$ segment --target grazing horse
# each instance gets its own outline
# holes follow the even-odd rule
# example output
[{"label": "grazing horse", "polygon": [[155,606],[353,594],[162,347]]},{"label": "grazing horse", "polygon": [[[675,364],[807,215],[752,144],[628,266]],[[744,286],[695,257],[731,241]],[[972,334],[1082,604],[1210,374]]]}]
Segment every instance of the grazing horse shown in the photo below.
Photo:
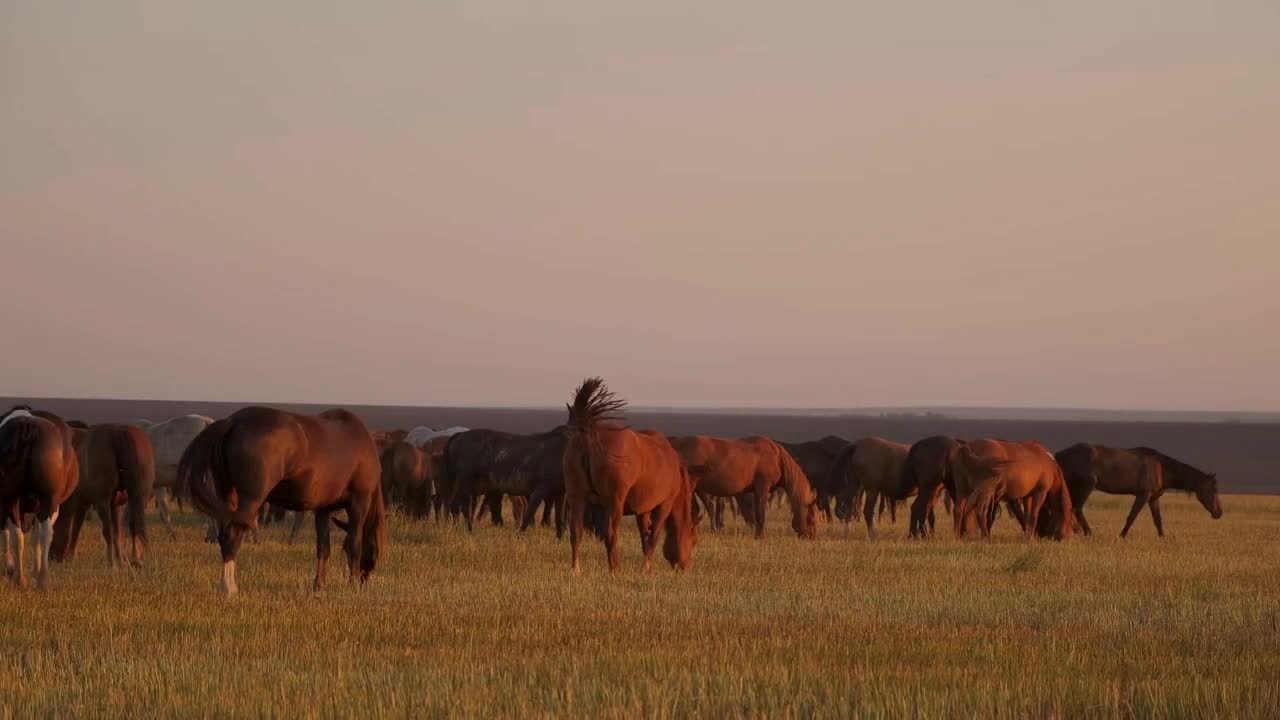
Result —
[{"label": "grazing horse", "polygon": [[572,569],[580,574],[579,550],[587,502],[603,507],[603,528],[610,572],[618,569],[617,534],[624,513],[635,513],[646,572],[650,570],[653,551],[664,530],[663,556],[675,569],[688,569],[698,535],[692,519],[692,486],[687,470],[665,436],[655,431],[635,432],[617,422],[626,404],[609,391],[600,377],[586,379],[577,389],[569,406],[563,466],[570,531]]},{"label": "grazing horse", "polygon": [[933,531],[933,509],[939,496],[944,494],[953,504],[955,499],[955,485],[951,470],[954,455],[964,443],[953,438],[945,436],[931,436],[917,442],[911,446],[904,464],[902,486],[914,485],[919,489],[911,508],[909,535],[913,538],[925,535],[927,519],[929,533]]},{"label": "grazing horse", "polygon": [[765,515],[770,494],[779,484],[785,489],[792,511],[792,527],[797,535],[806,539],[815,538],[818,519],[817,499],[810,481],[793,457],[777,443],[767,437],[757,436],[736,440],[701,436],[673,437],[670,442],[687,469],[697,492],[719,497],[735,497],[752,491],[754,503],[751,519],[754,525],[756,539],[764,535]]},{"label": "grazing horse", "polygon": [[24,515],[34,514],[35,570],[38,588],[47,589],[49,585],[49,558],[53,535],[53,526],[57,519],[60,506],[72,495],[79,481],[79,464],[73,444],[72,431],[60,418],[50,413],[31,410],[30,406],[16,406],[0,417],[0,513],[6,536],[5,571],[19,588],[26,586]]},{"label": "grazing horse", "polygon": [[419,518],[427,516],[431,505],[432,487],[430,480],[430,457],[427,452],[405,441],[401,440],[394,443],[382,453],[383,490],[386,501],[399,506],[412,517]]},{"label": "grazing horse", "polygon": [[180,508],[186,489],[177,485],[177,468],[182,455],[195,437],[213,422],[211,418],[200,415],[189,414],[158,423],[141,420],[132,423],[147,433],[154,451],[156,505],[162,521],[172,537],[176,536],[171,520],[168,498],[171,494]]},{"label": "grazing horse", "polygon": [[864,496],[863,514],[869,539],[875,540],[874,521],[877,501],[884,498],[891,502],[903,501],[917,492],[914,475],[904,473],[910,446],[875,437],[859,439],[843,449],[832,464],[828,486],[835,489],[837,514],[845,517],[852,516],[853,502],[860,494]]},{"label": "grazing horse", "polygon": [[74,553],[87,512],[92,507],[101,522],[108,566],[123,563],[120,546],[125,527],[124,516],[127,505],[128,527],[131,543],[131,564],[141,566],[144,545],[147,541],[145,522],[146,508],[152,497],[155,479],[154,450],[147,434],[136,426],[102,424],[82,432],[75,441],[80,468],[80,482],[70,498],[64,503],[54,527],[50,557],[56,561],[68,560]]},{"label": "grazing horse", "polygon": [[1158,536],[1164,536],[1159,499],[1166,489],[1175,489],[1195,494],[1202,506],[1217,520],[1223,514],[1218,494],[1216,474],[1207,473],[1148,447],[1124,449],[1080,443],[1055,454],[1057,461],[1062,468],[1071,496],[1073,512],[1086,536],[1092,532],[1082,508],[1093,490],[1099,490],[1106,493],[1135,495],[1135,499],[1120,536],[1125,537],[1144,505],[1148,505]]},{"label": "grazing horse", "polygon": [[[989,536],[993,506],[1001,499],[1011,501],[1022,510],[1024,536],[1028,539],[1038,534],[1049,534],[1059,540],[1069,540],[1072,527],[1071,499],[1061,469],[1051,452],[1039,442],[1031,441],[1018,443],[998,440],[978,440],[969,442],[959,449],[954,469],[959,500],[955,507],[957,534],[964,530],[966,516],[975,516],[983,537]],[[1038,524],[1042,518],[1052,518],[1057,526],[1041,529]],[[1052,512],[1042,514],[1046,506]]]},{"label": "grazing horse", "polygon": [[[545,444],[561,445],[564,433],[561,427],[549,432],[529,435],[521,435],[485,429],[469,430],[452,435],[445,448],[442,466],[446,485],[451,489],[451,506],[465,508],[464,516],[467,529],[472,530],[472,508],[476,499],[483,496],[496,524],[501,525],[501,498],[504,494],[514,497],[529,497],[534,493],[533,476],[520,472],[526,458]],[[555,487],[544,490],[544,494],[556,494]],[[557,480],[553,477],[549,481],[554,485]],[[522,522],[524,513],[520,513]]]},{"label": "grazing horse", "polygon": [[317,542],[317,564],[314,586],[317,591],[324,589],[330,548],[329,535],[332,513],[345,509],[347,522],[332,521],[347,532],[344,548],[349,565],[349,582],[365,582],[375,568],[385,537],[385,513],[378,456],[372,436],[359,418],[346,410],[329,410],[317,416],[305,416],[265,407],[247,407],[207,427],[183,454],[179,469],[179,481],[189,485],[194,504],[216,523],[223,564],[222,585],[228,595],[236,594],[235,559],[245,533],[257,526],[260,506],[265,502],[294,511],[314,511]]},{"label": "grazing horse", "polygon": [[839,490],[828,487],[831,467],[839,453],[850,444],[848,440],[835,436],[826,436],[819,440],[796,443],[777,443],[789,452],[813,484],[817,494],[819,507],[828,522],[832,520],[831,500]]}]

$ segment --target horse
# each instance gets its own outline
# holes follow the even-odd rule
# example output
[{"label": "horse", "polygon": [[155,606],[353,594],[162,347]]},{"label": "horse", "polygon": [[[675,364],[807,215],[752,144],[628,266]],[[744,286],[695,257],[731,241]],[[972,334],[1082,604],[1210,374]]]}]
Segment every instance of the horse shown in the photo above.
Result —
[{"label": "horse", "polygon": [[852,516],[854,500],[861,494],[864,498],[863,516],[867,527],[868,539],[875,540],[874,520],[878,500],[883,497],[892,502],[904,500],[917,493],[913,475],[905,475],[904,469],[910,448],[906,445],[875,437],[858,439],[842,450],[832,464],[827,486],[835,490],[837,515],[848,517]]},{"label": "horse", "polygon": [[80,483],[64,504],[54,525],[50,557],[56,561],[68,560],[74,553],[87,512],[92,507],[101,522],[108,566],[123,563],[120,546],[124,534],[126,506],[131,544],[130,562],[135,566],[142,565],[143,549],[147,542],[145,522],[146,508],[153,495],[155,479],[154,450],[147,434],[136,426],[105,424],[95,426],[79,434],[75,440],[80,470]]},{"label": "horse", "polygon": [[617,534],[624,512],[635,513],[644,559],[644,571],[651,571],[651,557],[664,529],[663,556],[677,570],[689,569],[698,533],[692,519],[692,483],[684,465],[665,435],[654,431],[636,432],[618,422],[627,403],[615,396],[598,376],[582,381],[566,408],[568,412],[563,466],[570,531],[572,572],[580,574],[579,549],[583,531],[585,510],[588,502],[602,506],[605,517],[604,538],[610,572],[618,570]]},{"label": "horse", "polygon": [[35,570],[38,589],[49,588],[49,559],[54,527],[61,506],[73,493],[79,481],[79,464],[73,444],[72,431],[58,416],[21,405],[11,408],[0,420],[0,510],[6,538],[5,569],[15,586],[26,587],[24,515],[34,514]]},{"label": "horse", "polygon": [[429,427],[423,426],[418,426],[409,431],[404,440],[418,447],[423,448],[436,438],[444,437],[448,437],[461,432],[465,432],[467,428],[455,426],[442,430],[435,430]]},{"label": "horse", "polygon": [[[314,512],[317,542],[316,591],[324,590],[330,549],[329,532],[331,521],[347,532],[344,548],[348,558],[349,582],[365,583],[375,569],[385,538],[386,523],[378,454],[371,434],[358,416],[338,408],[310,417],[255,405],[243,409],[208,426],[185,451],[179,466],[179,481],[190,487],[193,503],[216,523],[223,566],[222,587],[228,596],[238,593],[235,577],[236,555],[246,532],[257,527],[259,510],[264,501],[297,512]],[[331,517],[336,510],[346,510],[346,523]]]},{"label": "horse", "polygon": [[813,484],[817,494],[819,507],[828,522],[832,521],[831,500],[837,492],[827,486],[831,466],[838,454],[850,444],[848,440],[835,436],[826,436],[818,440],[795,443],[779,442],[778,444],[789,452]]},{"label": "horse", "polygon": [[670,442],[688,471],[696,492],[721,497],[733,497],[749,491],[754,493],[753,519],[756,539],[763,537],[769,493],[780,483],[785,490],[792,509],[792,528],[799,537],[809,539],[815,538],[818,519],[817,499],[810,481],[793,457],[777,443],[767,437],[757,436],[737,440],[700,436],[673,437]]},{"label": "horse", "polygon": [[145,431],[154,450],[155,482],[155,498],[160,517],[171,537],[176,537],[171,517],[168,499],[170,494],[181,509],[185,489],[177,484],[177,468],[182,454],[196,436],[213,422],[211,418],[201,415],[189,414],[154,424],[145,420],[136,420],[131,424]]},{"label": "horse", "polygon": [[[530,497],[534,491],[531,475],[520,472],[526,457],[544,444],[558,444],[564,433],[562,429],[531,435],[521,435],[486,429],[464,431],[451,436],[445,448],[442,466],[446,485],[451,489],[451,506],[465,508],[465,523],[468,530],[472,530],[472,508],[476,498],[483,496],[496,524],[501,525],[501,496]],[[544,494],[556,492],[554,488],[544,489]],[[555,486],[555,478],[551,478],[550,483]]]},{"label": "horse", "polygon": [[427,452],[401,439],[394,443],[382,453],[381,461],[384,498],[388,503],[400,505],[411,517],[421,518],[428,515],[431,506],[432,490],[430,479],[430,457]]},{"label": "horse", "polygon": [[566,443],[565,428],[561,426],[546,434],[541,441],[527,448],[522,458],[498,461],[495,465],[494,476],[506,491],[527,491],[528,501],[521,516],[520,529],[524,532],[534,523],[539,506],[544,507],[542,525],[548,525],[548,512],[554,513],[555,530],[557,538],[561,538],[564,532],[563,501],[565,491],[563,465],[564,448]]},{"label": "horse", "polygon": [[951,470],[952,458],[963,442],[947,436],[932,436],[916,442],[911,446],[903,467],[903,486],[913,485],[919,488],[911,508],[909,531],[910,537],[920,537],[926,533],[926,520],[931,534],[934,527],[933,509],[939,496],[944,495],[953,504],[955,497],[955,485]]},{"label": "horse", "polygon": [[976,440],[967,443],[957,451],[954,467],[959,502],[955,506],[957,534],[965,528],[965,516],[975,515],[983,537],[990,536],[991,509],[1001,499],[1012,501],[1022,509],[1024,535],[1028,540],[1039,533],[1038,525],[1046,506],[1054,508],[1051,514],[1058,526],[1044,529],[1057,539],[1067,541],[1072,533],[1071,501],[1062,470],[1051,452],[1036,440],[1018,443],[998,440]]},{"label": "horse", "polygon": [[1159,537],[1164,535],[1159,499],[1166,489],[1174,489],[1192,493],[1215,520],[1223,515],[1218,493],[1216,475],[1201,470],[1148,447],[1123,449],[1080,443],[1065,449],[1055,455],[1063,471],[1071,496],[1073,513],[1085,535],[1093,533],[1082,508],[1094,489],[1107,493],[1135,495],[1135,499],[1120,536],[1125,538],[1144,505],[1148,506]]}]

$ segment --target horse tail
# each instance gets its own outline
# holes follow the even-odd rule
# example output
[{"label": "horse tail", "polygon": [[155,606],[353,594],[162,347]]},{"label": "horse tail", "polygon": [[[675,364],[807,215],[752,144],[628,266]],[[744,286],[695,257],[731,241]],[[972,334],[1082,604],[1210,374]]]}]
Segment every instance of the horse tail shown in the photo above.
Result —
[{"label": "horse tail", "polygon": [[155,480],[154,454],[144,432],[140,429],[127,427],[112,433],[112,447],[120,474],[120,482],[127,495],[129,529],[131,536],[141,540],[144,545],[148,544],[145,526],[146,508],[151,499]]},{"label": "horse tail", "polygon": [[216,482],[216,476],[224,469],[222,459],[225,438],[233,426],[230,420],[222,419],[210,424],[194,438],[181,457],[178,465],[176,486],[186,488],[196,508],[213,520],[220,530],[227,525],[229,514],[224,504],[215,491],[211,480]]},{"label": "horse tail", "polygon": [[[1070,488],[1065,481],[1065,476],[1061,467],[1057,466],[1055,470],[1057,477],[1057,486],[1051,495],[1051,503],[1058,505],[1055,509],[1059,516],[1060,526],[1057,532],[1058,539],[1065,541],[1069,540],[1072,534],[1074,525],[1073,512],[1073,501]],[[1056,495],[1057,502],[1053,503],[1053,495]]]},{"label": "horse tail", "polygon": [[26,418],[16,418],[0,426],[0,475],[8,474],[16,479],[25,478],[34,459],[31,450],[40,440],[40,425]]},{"label": "horse tail", "polygon": [[980,482],[965,499],[962,504],[966,511],[972,509],[981,525],[985,525],[987,516],[993,503],[997,503],[1005,489],[1005,481],[1002,475]]}]

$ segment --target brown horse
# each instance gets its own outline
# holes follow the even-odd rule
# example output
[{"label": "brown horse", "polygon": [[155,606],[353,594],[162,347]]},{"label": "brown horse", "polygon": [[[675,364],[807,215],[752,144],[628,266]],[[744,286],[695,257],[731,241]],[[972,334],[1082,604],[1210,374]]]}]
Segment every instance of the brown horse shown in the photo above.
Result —
[{"label": "brown horse", "polygon": [[60,418],[50,413],[31,410],[30,406],[16,406],[0,417],[0,510],[6,537],[5,570],[18,587],[26,586],[24,516],[34,513],[35,571],[38,588],[45,589],[49,586],[49,558],[53,535],[53,526],[57,519],[60,506],[71,496],[79,482],[79,464],[73,444],[72,431]]},{"label": "brown horse", "polygon": [[1135,495],[1135,499],[1120,536],[1125,537],[1144,505],[1148,505],[1158,536],[1164,536],[1159,499],[1166,489],[1175,489],[1194,494],[1205,509],[1217,520],[1222,514],[1215,473],[1207,473],[1148,447],[1121,449],[1081,443],[1059,452],[1055,456],[1064,473],[1071,496],[1073,512],[1086,536],[1092,532],[1082,508],[1094,489],[1107,493]]},{"label": "brown horse", "polygon": [[323,590],[330,551],[329,532],[333,512],[345,509],[347,522],[332,521],[348,533],[344,544],[349,566],[349,581],[365,582],[375,568],[385,537],[385,510],[381,487],[379,460],[372,437],[360,418],[345,410],[330,410],[313,417],[262,407],[248,407],[212,424],[195,439],[181,459],[178,479],[189,486],[194,504],[216,523],[223,564],[222,587],[228,595],[236,594],[235,558],[245,533],[257,526],[260,506],[265,502],[295,511],[314,511],[317,540],[316,590]]},{"label": "brown horse", "polygon": [[779,442],[779,444],[791,454],[814,486],[817,495],[819,508],[829,522],[833,519],[831,501],[839,491],[827,485],[830,478],[830,469],[837,455],[850,444],[848,440],[835,436],[826,436],[819,440],[796,443]]},{"label": "brown horse", "polygon": [[852,505],[856,497],[864,495],[863,513],[869,539],[875,539],[874,521],[878,499],[884,498],[892,503],[907,499],[918,492],[913,475],[904,474],[904,470],[910,446],[879,438],[873,437],[860,439],[843,449],[832,464],[828,486],[835,490],[837,514],[847,517],[851,515]]},{"label": "brown horse", "polygon": [[[959,500],[955,507],[957,534],[966,527],[966,516],[974,516],[984,537],[989,535],[993,506],[1002,499],[1015,502],[1022,510],[1024,536],[1029,539],[1037,535],[1042,517],[1053,518],[1058,527],[1042,529],[1057,539],[1068,540],[1071,533],[1071,499],[1060,467],[1050,451],[1039,442],[1031,441],[1018,443],[998,440],[969,441],[959,449],[954,469]],[[1046,506],[1054,511],[1041,516]]]},{"label": "brown horse", "polygon": [[429,453],[402,440],[395,442],[382,453],[383,487],[386,502],[398,505],[411,517],[420,518],[427,516],[431,505],[432,490]]},{"label": "brown horse", "polygon": [[751,519],[754,524],[756,537],[761,538],[764,532],[766,511],[770,492],[780,484],[785,490],[792,510],[792,527],[798,536],[808,539],[815,537],[818,520],[817,498],[810,481],[791,455],[777,443],[766,437],[756,436],[738,440],[699,436],[673,437],[670,442],[686,468],[697,492],[717,497],[736,497],[750,491],[754,503]]},{"label": "brown horse", "polygon": [[684,465],[664,435],[652,431],[636,432],[617,423],[626,403],[609,391],[600,377],[586,379],[577,389],[569,406],[563,465],[570,530],[572,568],[576,574],[580,572],[579,551],[587,502],[603,506],[605,517],[605,542],[610,572],[618,569],[617,534],[624,513],[631,512],[636,516],[646,572],[651,569],[651,556],[665,528],[663,555],[672,566],[683,571],[689,567],[698,535],[692,519],[692,484]]},{"label": "brown horse", "polygon": [[87,512],[92,508],[101,521],[108,565],[123,563],[120,546],[125,527],[124,516],[127,505],[129,534],[131,541],[131,564],[141,565],[144,546],[147,542],[145,522],[146,508],[153,495],[156,474],[154,449],[146,432],[134,426],[103,424],[82,432],[75,440],[80,468],[80,481],[75,491],[65,503],[55,524],[50,555],[55,562],[70,558],[74,553]]},{"label": "brown horse", "polygon": [[926,533],[926,521],[928,533],[932,533],[934,525],[932,514],[938,498],[944,495],[953,504],[955,499],[955,485],[951,470],[954,455],[962,445],[961,441],[945,436],[931,436],[917,442],[911,446],[903,467],[903,486],[914,485],[919,489],[911,508],[909,533],[911,537],[920,537]]}]

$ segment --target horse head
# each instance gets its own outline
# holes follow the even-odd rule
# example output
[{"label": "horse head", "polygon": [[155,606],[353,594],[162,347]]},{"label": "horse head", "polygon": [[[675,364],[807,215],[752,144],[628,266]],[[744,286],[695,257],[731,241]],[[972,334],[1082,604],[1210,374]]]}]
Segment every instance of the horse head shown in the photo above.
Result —
[{"label": "horse head", "polygon": [[1222,518],[1223,513],[1218,493],[1217,477],[1215,473],[1208,473],[1198,476],[1193,483],[1193,489],[1198,500],[1214,519]]}]

